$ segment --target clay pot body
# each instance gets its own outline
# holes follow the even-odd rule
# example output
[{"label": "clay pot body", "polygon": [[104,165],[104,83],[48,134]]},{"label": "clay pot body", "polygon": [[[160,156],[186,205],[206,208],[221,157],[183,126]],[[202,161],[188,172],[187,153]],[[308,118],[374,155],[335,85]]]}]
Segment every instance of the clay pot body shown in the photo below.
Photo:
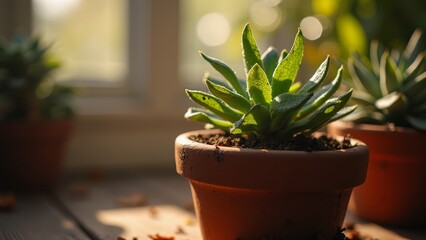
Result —
[{"label": "clay pot body", "polygon": [[183,134],[177,137],[175,145],[175,155],[177,172],[190,181],[196,213],[199,219],[204,240],[264,239],[268,238],[279,239],[332,239],[342,225],[350,196],[353,187],[362,184],[365,178],[368,161],[368,148],[363,144],[351,149],[339,151],[311,152],[244,149],[207,145],[189,140],[188,136],[192,135],[213,133],[209,131],[196,131]]},{"label": "clay pot body", "polygon": [[391,131],[385,126],[374,125],[354,124],[342,122],[337,122],[329,125],[329,133],[342,135],[350,134],[355,138],[360,139],[368,145],[370,152],[370,159],[366,182],[361,186],[354,189],[350,205],[350,209],[356,214],[366,219],[385,224],[404,226],[426,226],[426,155],[423,150],[426,150],[426,134],[418,132],[412,129],[404,128],[397,128]]},{"label": "clay pot body", "polygon": [[73,124],[71,120],[65,121],[51,121],[29,122],[0,122],[0,153],[1,157],[0,161],[1,165],[0,172],[0,189],[9,190],[39,190],[46,189],[54,185],[60,176],[62,164],[62,160],[66,144],[69,138]]}]

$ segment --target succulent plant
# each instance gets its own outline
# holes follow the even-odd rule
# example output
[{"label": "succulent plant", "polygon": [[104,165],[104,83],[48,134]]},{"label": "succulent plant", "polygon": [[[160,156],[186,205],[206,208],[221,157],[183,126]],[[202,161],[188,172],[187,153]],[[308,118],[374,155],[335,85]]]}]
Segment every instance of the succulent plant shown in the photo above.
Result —
[{"label": "succulent plant", "polygon": [[185,90],[190,99],[201,106],[201,108],[190,107],[184,116],[188,119],[203,122],[208,126],[223,129],[233,134],[254,134],[260,137],[285,141],[299,133],[310,134],[330,122],[348,116],[357,106],[345,107],[352,93],[352,89],[337,97],[331,97],[339,87],[341,82],[343,67],[340,67],[334,80],[329,84],[319,88],[326,76],[329,68],[330,57],[326,58],[313,75],[303,86],[295,81],[302,59],[304,48],[302,31],[298,30],[291,51],[284,50],[280,53],[270,46],[261,56],[249,25],[247,23],[242,34],[242,49],[246,75],[246,82],[239,80],[233,70],[224,62],[201,53],[203,58],[227,80],[221,81],[207,75],[203,78],[210,93],[194,90]]},{"label": "succulent plant", "polygon": [[38,37],[32,37],[28,38],[21,36],[17,36],[10,41],[0,41],[0,121],[19,120],[27,120],[56,119],[69,117],[73,114],[69,103],[71,94],[70,88],[56,85],[49,76],[53,70],[57,69],[60,65],[58,61],[54,60],[47,55],[49,47],[42,44]]},{"label": "succulent plant", "polygon": [[348,120],[360,123],[381,124],[393,123],[397,126],[413,127],[420,130],[426,130],[426,59],[425,52],[421,48],[422,31],[416,30],[412,35],[406,47],[402,52],[396,49],[388,50],[383,47],[378,41],[372,41],[370,48],[370,56],[369,58],[354,54],[348,61],[348,69],[351,76],[354,93],[352,99],[360,105],[359,109],[346,120]]}]

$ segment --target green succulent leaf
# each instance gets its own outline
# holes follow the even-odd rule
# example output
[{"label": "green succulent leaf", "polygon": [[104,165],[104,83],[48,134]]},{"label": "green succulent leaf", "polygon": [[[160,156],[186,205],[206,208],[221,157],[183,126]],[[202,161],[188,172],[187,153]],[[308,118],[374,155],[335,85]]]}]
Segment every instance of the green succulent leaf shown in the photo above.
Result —
[{"label": "green succulent leaf", "polygon": [[300,65],[302,61],[304,44],[303,46],[303,36],[299,28],[295,38],[294,43],[290,51],[286,57],[279,63],[273,74],[272,91],[272,96],[274,97],[282,93],[288,92],[297,75]]},{"label": "green succulent leaf", "polygon": [[207,79],[206,80],[205,82],[210,92],[215,96],[221,99],[231,107],[236,109],[242,112],[246,112],[250,110],[251,106],[250,102],[238,93],[232,91],[227,88],[217,84]]},{"label": "green succulent leaf", "polygon": [[201,122],[214,125],[214,126],[224,130],[229,130],[233,125],[231,122],[220,119],[218,117],[211,113],[203,109],[199,108],[189,108],[184,117],[190,120]]},{"label": "green succulent leaf", "polygon": [[331,123],[332,122],[343,118],[354,112],[357,108],[358,106],[356,105],[352,105],[354,106],[345,107],[338,111],[327,123]]},{"label": "green succulent leaf", "polygon": [[297,119],[303,118],[314,111],[318,108],[336,92],[340,85],[342,80],[343,67],[342,65],[339,69],[337,74],[334,80],[329,84],[323,87],[318,91],[314,94],[314,95],[305,105],[299,112],[296,118]]},{"label": "green succulent leaf", "polygon": [[376,101],[376,102],[375,106],[379,109],[384,110],[382,111],[386,113],[388,122],[389,121],[394,122],[398,121],[399,117],[397,116],[404,116],[407,114],[408,106],[408,101],[405,95],[401,93],[397,92],[394,92],[390,94]]},{"label": "green succulent leaf", "polygon": [[288,125],[289,122],[294,118],[298,111],[313,95],[313,93],[283,93],[274,98],[272,101],[270,110],[273,121],[272,124],[272,130],[277,131]]},{"label": "green succulent leaf", "polygon": [[425,92],[426,86],[426,71],[419,75],[412,81],[401,89],[401,92],[409,99],[412,104],[413,105],[420,104],[426,102],[426,90]]},{"label": "green succulent leaf", "polygon": [[324,61],[319,67],[315,73],[312,77],[298,92],[301,93],[309,93],[314,91],[324,80],[327,74],[329,65],[330,57],[331,56],[327,56],[327,57]]},{"label": "green succulent leaf", "polygon": [[329,99],[320,109],[309,116],[300,120],[293,122],[288,127],[282,134],[287,136],[291,136],[299,132],[311,133],[319,129],[326,124],[329,123],[333,116],[335,116],[345,105],[349,99],[352,93],[352,89],[337,98]]},{"label": "green succulent leaf", "polygon": [[243,96],[248,98],[247,94],[240,84],[238,79],[234,71],[227,65],[223,62],[217,59],[208,56],[201,52],[200,51],[201,56],[208,62],[210,63],[212,67],[218,71],[229,83],[236,92]]},{"label": "green succulent leaf", "polygon": [[370,109],[363,108],[356,111],[355,111],[351,114],[349,116],[345,117],[345,121],[349,121],[357,123],[371,124],[382,125],[385,120],[385,115],[380,112],[375,111]]},{"label": "green succulent leaf", "polygon": [[380,75],[380,61],[383,54],[385,50],[383,46],[376,40],[375,40],[371,42],[370,47],[370,56],[371,64],[375,74],[378,75]]},{"label": "green succulent leaf", "polygon": [[352,81],[357,89],[361,89],[375,98],[378,98],[382,96],[379,79],[373,72],[369,70],[367,66],[366,66],[357,58],[354,57],[348,60],[348,69],[352,77]]},{"label": "green succulent leaf", "polygon": [[209,81],[217,85],[219,85],[223,87],[228,89],[229,91],[233,91],[231,86],[227,83],[229,82],[223,81],[223,80],[212,77],[208,72],[206,72],[203,77],[203,80],[206,81],[208,80]]},{"label": "green succulent leaf", "polygon": [[411,65],[417,57],[418,54],[423,51],[421,41],[422,43],[423,34],[421,30],[420,29],[416,29],[412,35],[407,45],[402,54],[406,61],[403,63],[407,66]]},{"label": "green succulent leaf", "polygon": [[246,132],[264,133],[268,131],[271,120],[268,109],[264,105],[257,104],[252,107],[249,112],[246,113],[241,119],[237,121],[231,129],[231,133],[236,134],[240,134]]},{"label": "green succulent leaf", "polygon": [[426,60],[426,56],[424,52],[422,52],[422,54],[421,52],[409,67],[408,65],[408,67],[403,74],[405,76],[403,82],[404,80],[403,84],[406,84],[413,80],[421,71],[425,69]]},{"label": "green succulent leaf", "polygon": [[352,93],[351,99],[355,102],[361,104],[359,105],[367,106],[372,105],[374,106],[376,99],[377,98],[375,98],[369,94],[359,90],[354,90],[353,95]]},{"label": "green succulent leaf", "polygon": [[262,104],[262,105],[267,107],[270,105],[272,97],[271,96],[271,88],[266,74],[261,67],[257,64],[255,64],[249,72],[247,78],[248,90],[250,97],[250,98],[254,104]]},{"label": "green succulent leaf", "polygon": [[278,61],[278,65],[285,57],[286,59],[287,54],[288,56],[288,51],[285,49],[283,49],[280,54]]},{"label": "green succulent leaf", "polygon": [[[321,88],[329,69],[330,57],[328,56],[318,68],[314,75],[304,84],[295,81],[303,56],[303,35],[299,28],[290,51],[284,50],[280,53],[271,47],[261,56],[249,25],[245,25],[241,39],[243,51],[244,63],[246,68],[245,81],[239,80],[233,70],[223,62],[201,53],[202,57],[207,61],[225,78],[226,83],[205,75],[205,83],[210,93],[192,90],[185,90],[191,100],[200,105],[202,109],[190,108],[185,116],[191,120],[207,123],[208,127],[214,126],[228,131],[232,134],[253,134],[257,136],[283,141],[297,133],[311,133],[331,121],[345,117],[354,111],[357,106],[344,107],[352,93],[352,89],[337,98],[330,99],[340,85],[342,80],[343,66],[339,69],[335,78],[331,83]],[[370,73],[374,76],[374,72],[368,64],[357,59],[361,65],[361,75]],[[369,86],[366,79],[359,80],[361,85]],[[377,89],[380,95],[379,79],[375,78]],[[374,101],[374,96],[367,95]]]},{"label": "green succulent leaf", "polygon": [[413,126],[417,129],[424,131],[426,131],[426,118],[423,117],[407,116],[407,121]]},{"label": "green succulent leaf", "polygon": [[418,106],[417,106],[413,109],[413,113],[416,114],[426,114],[426,102],[423,103]]},{"label": "green succulent leaf", "polygon": [[204,107],[220,117],[226,120],[234,122],[238,120],[242,117],[243,114],[227,105],[226,103],[217,97],[213,95],[199,91],[195,90],[186,90],[186,92],[190,99],[194,101],[196,103]]},{"label": "green succulent leaf", "polygon": [[292,84],[289,90],[289,93],[295,93],[300,89],[301,85],[301,84],[300,82],[296,82]]},{"label": "green succulent leaf", "polygon": [[264,66],[264,70],[271,84],[272,81],[272,76],[274,71],[277,66],[279,58],[279,54],[274,48],[270,47],[264,52],[264,53],[261,58],[262,58],[263,66]]},{"label": "green succulent leaf", "polygon": [[248,74],[251,68],[256,64],[263,68],[263,64],[261,58],[255,39],[253,37],[249,24],[246,24],[246,25],[243,31],[242,38],[243,56],[245,65],[246,73]]},{"label": "green succulent leaf", "polygon": [[406,102],[404,95],[398,92],[393,92],[379,99],[375,102],[375,106],[379,109],[388,109],[397,104],[401,101]]},{"label": "green succulent leaf", "polygon": [[394,60],[390,57],[388,52],[385,52],[382,57],[381,59],[380,72],[380,88],[382,95],[383,96],[387,95],[394,91],[398,90],[399,85],[402,83],[402,74],[400,70],[398,68]]}]

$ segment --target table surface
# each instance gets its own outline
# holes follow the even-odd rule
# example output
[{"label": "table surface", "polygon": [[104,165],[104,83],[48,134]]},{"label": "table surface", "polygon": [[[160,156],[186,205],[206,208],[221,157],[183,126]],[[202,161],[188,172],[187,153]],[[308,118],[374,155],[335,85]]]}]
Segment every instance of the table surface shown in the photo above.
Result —
[{"label": "table surface", "polygon": [[[95,176],[80,178],[62,183],[57,190],[47,193],[16,193],[16,203],[14,208],[9,210],[0,210],[0,240],[48,240],[52,239],[93,240],[105,239],[118,240],[149,240],[157,234],[164,237],[172,237],[176,240],[201,240],[201,234],[192,207],[192,201],[189,187],[186,181],[175,174],[146,174],[109,177],[99,174]],[[419,229],[413,230],[388,228],[373,223],[362,221],[348,213],[346,222],[356,222],[355,227],[362,239],[400,240],[405,239],[422,240],[426,239],[426,229]]]}]

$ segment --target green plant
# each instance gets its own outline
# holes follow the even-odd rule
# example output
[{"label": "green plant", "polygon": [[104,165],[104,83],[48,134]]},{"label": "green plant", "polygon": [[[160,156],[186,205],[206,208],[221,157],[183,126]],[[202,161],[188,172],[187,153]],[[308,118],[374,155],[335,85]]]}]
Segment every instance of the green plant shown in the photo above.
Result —
[{"label": "green plant", "polygon": [[52,71],[56,69],[60,66],[59,62],[49,58],[47,54],[49,47],[43,45],[38,37],[25,38],[21,36],[17,36],[10,41],[4,41],[0,42],[0,121],[17,120],[26,120],[55,119],[66,118],[72,116],[72,110],[69,104],[71,94],[71,90],[66,87],[56,85],[49,77]]},{"label": "green plant", "polygon": [[294,82],[302,60],[304,46],[302,32],[298,31],[290,51],[283,50],[281,54],[271,47],[261,56],[248,23],[242,32],[242,47],[247,79],[246,83],[239,81],[234,71],[225,63],[201,53],[202,57],[228,81],[226,82],[217,80],[209,76],[205,76],[205,82],[210,93],[194,90],[186,90],[187,95],[196,103],[204,108],[189,108],[185,116],[188,119],[203,122],[218,128],[226,130],[233,134],[251,133],[264,138],[272,138],[283,141],[287,140],[296,134],[301,133],[310,134],[330,122],[349,115],[357,106],[344,107],[352,93],[352,89],[338,97],[331,98],[340,85],[341,81],[343,68],[339,69],[336,78],[329,84],[317,90],[326,77],[330,60],[328,56],[310,80],[303,85]]},{"label": "green plant", "polygon": [[421,48],[422,31],[416,30],[413,34],[406,47],[402,52],[395,49],[387,50],[377,41],[372,42],[370,48],[370,58],[365,57],[355,54],[348,60],[348,68],[351,76],[354,89],[353,100],[357,102],[360,106],[359,110],[347,119],[359,123],[383,124],[393,123],[399,126],[409,126],[422,130],[426,130],[426,61],[425,52]]}]

